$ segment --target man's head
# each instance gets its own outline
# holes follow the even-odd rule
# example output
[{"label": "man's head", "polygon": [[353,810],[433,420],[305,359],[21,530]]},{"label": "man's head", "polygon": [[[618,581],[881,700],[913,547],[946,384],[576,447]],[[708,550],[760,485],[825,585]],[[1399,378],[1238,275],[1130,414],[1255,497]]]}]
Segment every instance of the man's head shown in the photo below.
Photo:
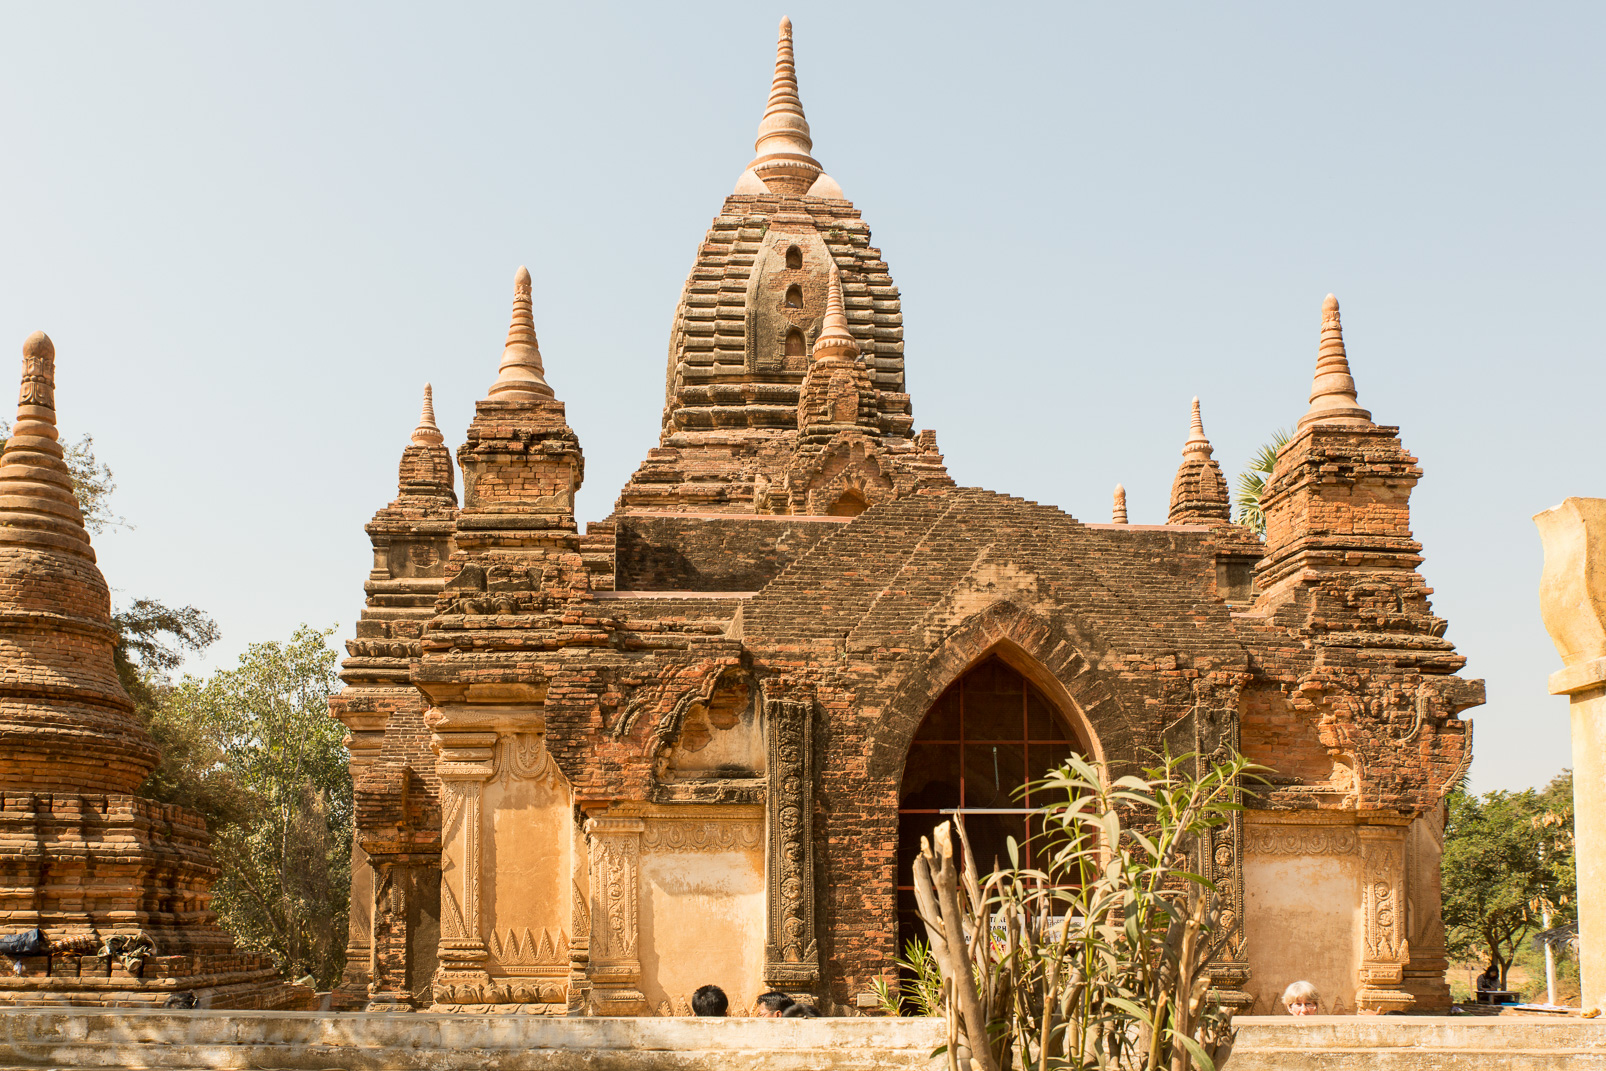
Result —
[{"label": "man's head", "polygon": [[770,991],[760,995],[755,1005],[754,1014],[759,1017],[780,1017],[795,1003],[791,997],[781,991]]},{"label": "man's head", "polygon": [[723,990],[715,985],[704,985],[696,990],[691,999],[691,1007],[696,1016],[722,1017],[727,1015],[728,1000]]},{"label": "man's head", "polygon": [[786,1018],[812,1018],[819,1017],[818,1011],[812,1006],[799,1003],[795,1003],[786,1009],[782,1016]]}]

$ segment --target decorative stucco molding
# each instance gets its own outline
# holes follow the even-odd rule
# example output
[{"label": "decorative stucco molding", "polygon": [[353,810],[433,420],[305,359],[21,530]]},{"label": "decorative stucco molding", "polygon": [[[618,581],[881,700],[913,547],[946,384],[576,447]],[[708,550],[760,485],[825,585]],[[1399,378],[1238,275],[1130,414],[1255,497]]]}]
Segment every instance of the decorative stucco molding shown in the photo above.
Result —
[{"label": "decorative stucco molding", "polygon": [[673,852],[724,852],[757,850],[763,843],[762,826],[748,819],[727,820],[723,819],[684,820],[656,818],[647,820],[641,842],[642,851]]}]

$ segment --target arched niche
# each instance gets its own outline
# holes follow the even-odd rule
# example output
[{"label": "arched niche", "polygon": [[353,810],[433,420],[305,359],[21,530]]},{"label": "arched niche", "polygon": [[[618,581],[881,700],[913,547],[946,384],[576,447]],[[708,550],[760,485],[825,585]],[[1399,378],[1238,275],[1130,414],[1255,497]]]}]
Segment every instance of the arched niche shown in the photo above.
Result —
[{"label": "arched niche", "polygon": [[913,936],[924,934],[915,911],[912,866],[922,841],[940,823],[961,816],[980,870],[1008,864],[1007,838],[1013,836],[1020,847],[1022,866],[1035,866],[1041,830],[1032,828],[1031,811],[1049,801],[1030,787],[1074,754],[1088,756],[1093,752],[1076,721],[1051,694],[1017,666],[1022,657],[1007,658],[998,648],[984,655],[949,684],[927,711],[909,744],[899,791],[897,875],[900,956]]},{"label": "arched niche", "polygon": [[853,488],[847,488],[832,504],[826,511],[828,516],[849,517],[854,517],[864,512],[868,507],[868,503],[862,493]]}]

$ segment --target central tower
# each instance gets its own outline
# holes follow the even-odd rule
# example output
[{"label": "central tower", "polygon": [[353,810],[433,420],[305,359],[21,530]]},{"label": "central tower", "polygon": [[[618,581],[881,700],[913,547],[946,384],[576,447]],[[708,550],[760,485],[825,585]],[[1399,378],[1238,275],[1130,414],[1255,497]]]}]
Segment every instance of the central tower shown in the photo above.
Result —
[{"label": "central tower", "polygon": [[[629,482],[617,502],[620,512],[824,513],[840,501],[868,504],[900,496],[932,476],[947,484],[931,435],[913,437],[909,397],[905,390],[900,296],[859,212],[816,159],[798,90],[790,20],[782,18],[770,98],[758,130],[754,157],[715,218],[684,287],[671,330],[661,440]],[[797,456],[800,395],[822,333],[836,277],[845,321],[864,375],[851,377],[860,396],[849,421],[854,431],[833,450],[828,442]]]}]

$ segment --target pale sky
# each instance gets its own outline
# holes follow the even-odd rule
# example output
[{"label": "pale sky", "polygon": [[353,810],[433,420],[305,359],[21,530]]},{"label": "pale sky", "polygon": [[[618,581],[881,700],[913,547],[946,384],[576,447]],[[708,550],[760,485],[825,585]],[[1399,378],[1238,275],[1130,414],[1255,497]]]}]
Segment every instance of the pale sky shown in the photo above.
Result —
[{"label": "pale sky", "polygon": [[902,291],[915,427],[934,428],[954,478],[1107,521],[1113,484],[1126,484],[1133,523],[1162,523],[1194,394],[1229,480],[1275,428],[1292,425],[1306,405],[1324,294],[1338,293],[1361,403],[1400,433],[1427,473],[1411,501],[1436,609],[1490,699],[1476,720],[1475,789],[1537,786],[1570,764],[1566,703],[1545,690],[1558,661],[1536,612],[1541,547],[1530,516],[1570,495],[1606,496],[1601,464],[1603,223],[1606,8],[1598,4],[808,5],[263,4],[11,4],[0,5],[0,346],[17,346],[38,328],[56,340],[62,431],[90,434],[120,483],[113,506],[137,526],[95,541],[114,596],[193,604],[216,616],[224,637],[200,671],[308,622],[351,634],[370,557],[362,524],[396,492],[396,465],[430,380],[441,425],[454,448],[497,368],[516,266],[529,265],[545,366],[587,456],[581,520],[600,519],[658,435],[670,317],[701,237],[748,160],[770,81],[777,18],[793,16],[802,97],[820,160],[862,212]]}]

